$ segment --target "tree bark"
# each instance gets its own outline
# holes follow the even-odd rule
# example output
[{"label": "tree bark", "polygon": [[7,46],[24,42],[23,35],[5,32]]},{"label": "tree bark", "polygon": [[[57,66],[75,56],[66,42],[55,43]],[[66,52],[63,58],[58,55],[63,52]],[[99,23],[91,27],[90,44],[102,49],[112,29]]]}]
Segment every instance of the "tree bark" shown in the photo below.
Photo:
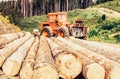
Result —
[{"label": "tree bark", "polygon": [[67,5],[66,6],[66,10],[68,13],[68,0],[66,0]]},{"label": "tree bark", "polygon": [[29,15],[31,18],[33,11],[33,0],[29,0],[30,11]]},{"label": "tree bark", "polygon": [[108,59],[101,55],[97,54],[96,53],[85,48],[76,44],[66,40],[67,39],[64,39],[60,37],[56,38],[58,39],[64,43],[69,46],[73,49],[77,51],[79,51],[79,53],[83,54],[83,55],[88,57],[93,60],[97,63],[104,67],[106,71],[106,77],[104,78],[109,79],[119,79],[120,68],[120,64],[118,64],[118,63]]},{"label": "tree bark", "polygon": [[25,14],[26,9],[25,4],[26,0],[23,0],[23,18],[27,17],[26,16],[26,12]]},{"label": "tree bark", "polygon": [[90,41],[82,40],[71,37],[70,36],[71,41],[84,47],[93,51],[106,57],[110,59],[119,63],[120,63],[120,48],[115,47],[110,45],[106,45],[102,43]]},{"label": "tree bark", "polygon": [[14,76],[14,77],[6,75],[0,75],[0,79],[20,79],[20,77],[18,76]]},{"label": "tree bark", "polygon": [[[77,51],[73,49],[72,49],[67,45],[57,39],[53,38],[55,39],[52,38],[52,40],[58,44],[62,49],[68,51],[69,53],[69,51],[74,53],[78,56],[79,56],[82,62],[82,68],[83,66],[82,71],[82,72],[85,78],[86,79],[105,79],[105,69],[101,66],[99,64],[95,63],[96,62],[92,60],[85,56],[81,54]],[[99,75],[96,75],[96,73],[99,73]]]},{"label": "tree bark", "polygon": [[57,67],[59,71],[58,72],[60,73],[61,77],[63,77],[64,79],[68,78],[66,79],[70,78],[68,79],[72,78],[72,79],[79,75],[80,72],[81,74],[82,68],[81,59],[75,54],[71,52],[69,52],[62,50],[56,43],[55,44],[52,40],[48,39],[47,40],[51,48],[52,54],[53,54],[53,58],[55,58],[55,60]]},{"label": "tree bark", "polygon": [[[13,1],[8,1],[4,2],[5,6],[6,6],[10,9],[14,9],[18,12],[21,11],[21,14],[23,18],[24,18],[28,17],[32,15],[32,16],[37,15],[41,15],[42,13],[42,15],[46,14],[50,12],[61,11],[61,12],[64,11],[68,11],[73,10],[79,8],[87,8],[87,7],[92,5],[93,1],[94,0],[11,0]],[[96,4],[95,1],[94,3]],[[34,9],[31,8],[33,7]]]},{"label": "tree bark", "polygon": [[58,73],[56,69],[56,67],[53,59],[51,53],[49,46],[46,40],[46,38],[41,36],[40,38],[40,42],[39,47],[36,58],[35,67],[34,65],[33,79],[58,79]]},{"label": "tree bark", "polygon": [[7,44],[10,42],[14,41],[14,40],[24,36],[24,33],[23,32],[19,32],[17,33],[13,33],[2,35],[0,37],[0,48],[2,48]]},{"label": "tree bark", "polygon": [[17,32],[17,34],[19,35],[19,39],[20,38],[25,36],[25,32],[23,31],[21,32]]},{"label": "tree bark", "polygon": [[21,0],[21,4],[20,2],[21,6],[21,13],[23,19],[24,17],[24,0]]},{"label": "tree bark", "polygon": [[55,12],[59,12],[59,0],[55,0]]},{"label": "tree bark", "polygon": [[16,51],[6,60],[2,67],[3,71],[6,75],[10,75],[13,76],[17,74],[18,74],[19,71],[21,67],[23,61],[25,57],[31,46],[34,41],[34,39],[36,38],[32,37],[26,42]]},{"label": "tree bark", "polygon": [[26,35],[23,37],[12,42],[8,44],[2,49],[0,49],[0,68],[1,66],[7,58],[17,50],[24,42],[30,38],[31,34],[32,33],[26,32]]},{"label": "tree bark", "polygon": [[20,78],[23,79],[32,79],[33,69],[34,69],[33,66],[34,68],[35,57],[38,49],[39,41],[39,37],[36,37],[35,41],[31,48],[30,49],[30,50],[27,55],[23,63],[22,67],[20,71]]}]

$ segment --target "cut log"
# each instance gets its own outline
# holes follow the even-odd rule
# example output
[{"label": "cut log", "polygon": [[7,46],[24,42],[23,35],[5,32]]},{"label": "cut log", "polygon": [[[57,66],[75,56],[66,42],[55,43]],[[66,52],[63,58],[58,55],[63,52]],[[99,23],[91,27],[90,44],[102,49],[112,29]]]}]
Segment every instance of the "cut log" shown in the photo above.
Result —
[{"label": "cut log", "polygon": [[14,40],[20,38],[18,37],[23,37],[24,36],[24,32],[20,32],[16,33],[12,33],[3,35],[0,36],[0,48],[2,48],[8,43],[14,41]]},{"label": "cut log", "polygon": [[105,69],[103,67],[96,63],[92,63],[92,64],[85,66],[85,69],[83,69],[83,74],[86,79],[105,79]]},{"label": "cut log", "polygon": [[21,65],[25,57],[31,46],[34,41],[34,39],[36,38],[32,37],[26,42],[16,51],[6,60],[2,67],[3,71],[6,75],[14,76],[14,75],[18,74],[19,71],[21,67]]},{"label": "cut log", "polygon": [[16,50],[20,47],[18,46],[21,46],[24,42],[30,38],[31,34],[28,32],[27,31],[25,37],[23,37],[12,42],[8,44],[2,49],[0,51],[0,67],[6,59],[8,57]]},{"label": "cut log", "polygon": [[70,37],[71,41],[84,47],[93,51],[106,57],[110,59],[119,63],[120,63],[120,48],[115,47],[110,45],[106,45],[102,43],[90,41],[83,40],[74,38],[75,37]]},{"label": "cut log", "polygon": [[20,77],[18,76],[14,76],[14,77],[6,75],[0,75],[0,79],[20,79]]},{"label": "cut log", "polygon": [[40,33],[38,29],[33,29],[32,34],[34,34],[36,36],[40,36]]},{"label": "cut log", "polygon": [[17,33],[19,37],[20,38],[24,36],[25,36],[25,32],[23,31],[21,32],[17,32]]},{"label": "cut log", "polygon": [[81,53],[83,55],[88,57],[96,62],[105,68],[106,72],[106,77],[104,78],[109,79],[119,79],[120,68],[120,64],[117,63],[104,57],[104,56],[97,54],[96,53],[85,48],[81,46],[66,40],[67,39],[64,39],[60,37],[57,38],[64,43],[69,46],[73,49],[77,51],[79,51],[79,53]]},{"label": "cut log", "polygon": [[58,79],[58,73],[53,59],[51,53],[50,48],[44,36],[43,38],[41,35],[40,40],[40,42],[39,47],[36,58],[36,60],[34,68],[33,79]]},{"label": "cut log", "polygon": [[12,42],[8,44],[2,49],[0,49],[0,67],[1,67],[5,60],[13,53],[26,41],[30,38],[31,34],[28,32],[25,33],[27,34],[23,37]]},{"label": "cut log", "polygon": [[[95,63],[96,62],[92,60],[87,57],[86,57],[75,50],[72,49],[68,46],[62,42],[57,39],[53,38],[55,39],[52,38],[53,41],[57,43],[60,47],[62,47],[63,50],[70,51],[77,54],[77,56],[79,56],[82,62],[83,68],[82,67],[82,72],[85,78],[88,79],[105,79],[105,69],[101,66],[99,64]],[[96,75],[96,73],[99,73],[99,75]]]},{"label": "cut log", "polygon": [[56,64],[59,71],[58,71],[62,78],[63,76],[64,79],[68,78],[72,78],[72,79],[79,75],[79,72],[80,74],[82,70],[82,66],[80,58],[75,54],[71,52],[63,51],[58,45],[48,38],[47,40],[51,48],[52,54],[53,54],[53,58],[55,58]]},{"label": "cut log", "polygon": [[20,78],[23,79],[32,79],[33,69],[34,69],[33,66],[34,68],[35,57],[38,49],[39,41],[39,37],[36,37],[35,41],[31,48],[30,49],[30,50],[27,55],[23,63],[22,67],[20,71]]}]

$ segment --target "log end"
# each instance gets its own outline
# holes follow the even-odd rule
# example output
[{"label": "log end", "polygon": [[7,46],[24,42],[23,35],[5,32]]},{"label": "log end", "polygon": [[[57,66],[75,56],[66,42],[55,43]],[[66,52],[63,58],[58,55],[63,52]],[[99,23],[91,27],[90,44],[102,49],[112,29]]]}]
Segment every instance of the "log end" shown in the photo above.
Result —
[{"label": "log end", "polygon": [[23,79],[32,79],[33,70],[33,66],[30,64],[32,63],[26,62],[25,63],[24,62],[20,72],[20,78]]},{"label": "log end", "polygon": [[9,60],[5,62],[2,67],[3,71],[6,75],[14,76],[14,75],[18,74],[20,67],[20,66],[17,62],[10,60]]},{"label": "log end", "polygon": [[82,68],[81,60],[79,59],[80,58],[75,55],[71,53],[62,53],[60,54],[59,54],[56,60],[56,64],[58,68],[58,70],[60,73],[61,77],[68,77],[72,78],[70,77],[74,78],[78,75],[79,75],[80,72],[81,74]]},{"label": "log end", "polygon": [[94,63],[87,66],[87,71],[86,75],[87,79],[105,79],[105,69],[103,67],[96,63]]},{"label": "log end", "polygon": [[13,76],[15,77],[11,76],[5,75],[0,75],[0,79],[20,79],[20,77],[18,76]]},{"label": "log end", "polygon": [[45,67],[40,67],[34,70],[33,75],[33,79],[58,79],[58,74],[56,70],[57,69],[55,69],[50,66],[43,66]]},{"label": "log end", "polygon": [[115,66],[117,67],[114,67],[108,75],[108,79],[120,79],[120,66]]}]

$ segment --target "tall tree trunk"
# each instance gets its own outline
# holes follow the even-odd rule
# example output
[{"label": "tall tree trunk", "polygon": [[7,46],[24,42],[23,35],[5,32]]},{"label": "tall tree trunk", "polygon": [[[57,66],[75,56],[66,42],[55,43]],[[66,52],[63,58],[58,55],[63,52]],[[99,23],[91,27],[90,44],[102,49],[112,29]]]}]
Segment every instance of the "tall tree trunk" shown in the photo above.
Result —
[{"label": "tall tree trunk", "polygon": [[29,0],[29,4],[30,8],[29,16],[31,17],[33,12],[33,0]]},{"label": "tall tree trunk", "polygon": [[55,11],[58,12],[59,10],[59,0],[56,0],[55,3]]},{"label": "tall tree trunk", "polygon": [[21,0],[21,12],[22,18],[24,18],[24,14],[23,16],[24,10],[24,5],[23,7],[24,3],[24,0]]},{"label": "tall tree trunk", "polygon": [[66,0],[66,5],[67,3],[66,7],[66,11],[68,11],[68,0]]}]

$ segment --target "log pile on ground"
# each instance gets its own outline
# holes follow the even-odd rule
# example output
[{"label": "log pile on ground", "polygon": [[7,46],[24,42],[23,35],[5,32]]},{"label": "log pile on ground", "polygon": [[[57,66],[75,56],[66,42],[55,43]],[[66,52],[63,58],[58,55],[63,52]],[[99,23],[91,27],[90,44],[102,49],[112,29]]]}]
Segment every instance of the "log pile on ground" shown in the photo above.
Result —
[{"label": "log pile on ground", "polygon": [[[102,43],[89,41],[77,39],[72,37],[70,37],[70,39],[72,42],[76,42],[75,43],[80,45],[95,52],[104,56],[110,59],[119,63],[120,63],[120,47],[113,46],[115,47],[108,45],[106,45]],[[109,54],[108,55],[108,53],[109,53]],[[114,57],[113,58],[113,56],[114,56]]]},{"label": "log pile on ground", "polygon": [[15,32],[12,28],[8,26],[4,23],[2,22],[4,21],[0,20],[0,34],[3,34]]},{"label": "log pile on ground", "polygon": [[59,73],[60,76],[65,79],[71,79],[72,78],[73,79],[74,78],[81,72],[82,68],[81,60],[77,55],[70,51],[69,52],[64,50],[62,50],[62,48],[52,41],[53,40],[47,39],[48,42],[51,48],[53,57],[55,60]]},{"label": "log pile on ground", "polygon": [[5,62],[2,67],[4,73],[8,75],[14,76],[15,74],[16,76],[19,71],[21,67],[21,65],[25,57],[31,46],[34,41],[34,37],[32,37],[27,41],[26,41],[22,46],[18,48],[19,49],[15,51]]},{"label": "log pile on ground", "polygon": [[27,31],[25,36],[20,38],[21,39],[14,40],[16,41],[11,42],[5,46],[3,47],[5,48],[0,49],[0,67],[6,59],[13,53],[25,42],[26,42],[26,39],[27,41],[30,37],[32,35],[28,32]]},{"label": "log pile on ground", "polygon": [[103,56],[99,54],[96,54],[96,53],[85,48],[72,42],[68,41],[67,40],[62,38],[63,37],[58,37],[58,39],[64,43],[69,46],[73,49],[77,51],[85,56],[86,56],[93,60],[105,68],[106,73],[105,74],[105,79],[119,79],[120,68],[120,64],[119,64],[116,62],[106,58],[106,57]]},{"label": "log pile on ground", "polygon": [[12,33],[8,34],[0,35],[0,48],[2,48],[8,43],[14,41],[14,40],[24,36],[26,34],[23,32],[20,32],[16,33]]},{"label": "log pile on ground", "polygon": [[[82,72],[85,78],[88,79],[104,79],[105,77],[105,71],[103,67],[98,64],[94,61],[90,59],[87,57],[86,57],[75,50],[70,48],[69,46],[57,39],[53,39],[52,37],[52,40],[56,42],[59,46],[61,46],[63,50],[70,51],[76,54],[77,54],[77,57],[78,55],[81,59],[83,67]],[[96,75],[94,74],[99,73],[99,75]]]},{"label": "log pile on ground", "polygon": [[55,38],[56,37],[51,38],[47,38],[42,36],[39,36],[39,34],[35,35],[28,32],[19,32],[15,33],[11,33],[2,35],[0,35],[0,79],[59,79],[60,77],[63,79],[72,79],[76,78],[81,77],[81,73],[84,78],[81,79],[119,79],[120,69],[120,65],[119,60],[120,62],[120,56],[119,45],[116,46],[112,45],[96,43],[96,42],[85,41],[71,37],[69,38],[63,38],[59,37]]},{"label": "log pile on ground", "polygon": [[31,46],[30,50],[27,55],[23,63],[22,67],[20,71],[20,75],[21,79],[32,79],[32,76],[34,68],[32,67],[34,67],[35,57],[37,53],[39,42],[39,37],[36,37],[34,44]]},{"label": "log pile on ground", "polygon": [[[12,23],[11,22],[9,17],[7,16],[3,16],[0,12],[0,36],[2,34],[6,34],[16,32],[18,32],[22,30],[17,26]],[[2,0],[2,1],[3,1],[4,0]]]},{"label": "log pile on ground", "polygon": [[47,40],[45,39],[46,38],[41,36],[40,38],[40,42],[38,52],[37,51],[35,66],[34,65],[33,79],[58,79],[58,72],[53,59],[52,56],[50,48],[48,42],[47,44]]}]

